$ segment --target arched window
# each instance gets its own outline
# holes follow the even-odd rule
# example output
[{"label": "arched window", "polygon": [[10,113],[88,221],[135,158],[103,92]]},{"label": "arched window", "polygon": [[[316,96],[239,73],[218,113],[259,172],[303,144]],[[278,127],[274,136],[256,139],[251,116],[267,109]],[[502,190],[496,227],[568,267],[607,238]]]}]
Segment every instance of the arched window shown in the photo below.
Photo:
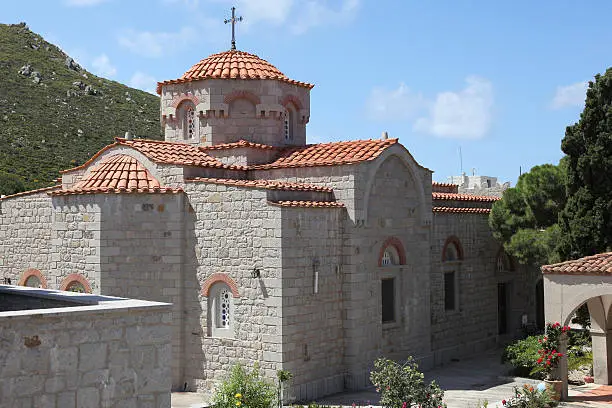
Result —
[{"label": "arched window", "polygon": [[513,265],[509,257],[502,247],[498,253],[496,261],[496,271],[499,273],[507,272],[512,271],[514,270]]},{"label": "arched window", "polygon": [[390,246],[385,249],[381,262],[381,266],[388,266],[397,265],[398,263],[398,257],[397,250],[392,246]]},{"label": "arched window", "polygon": [[23,274],[20,280],[19,285],[24,286],[38,288],[47,288],[47,281],[40,271],[35,269],[27,269]]},{"label": "arched window", "polygon": [[71,274],[65,278],[60,286],[60,290],[73,292],[84,293],[92,293],[91,285],[89,283],[86,278],[78,274]]},{"label": "arched window", "polygon": [[286,107],[286,111],[284,121],[284,130],[285,140],[293,140],[295,130],[297,113],[293,104],[289,103]]},{"label": "arched window", "polygon": [[450,262],[463,260],[463,250],[459,239],[455,236],[451,236],[447,238],[447,239],[443,247],[442,254],[442,262]]},{"label": "arched window", "polygon": [[234,318],[235,316],[232,289],[224,282],[217,282],[210,287],[208,299],[208,318],[210,334],[214,337],[224,337],[229,338],[234,337]]},{"label": "arched window", "polygon": [[186,101],[181,104],[181,112],[183,116],[183,136],[185,140],[195,139],[198,135],[198,128],[197,117],[194,104],[190,101]]}]

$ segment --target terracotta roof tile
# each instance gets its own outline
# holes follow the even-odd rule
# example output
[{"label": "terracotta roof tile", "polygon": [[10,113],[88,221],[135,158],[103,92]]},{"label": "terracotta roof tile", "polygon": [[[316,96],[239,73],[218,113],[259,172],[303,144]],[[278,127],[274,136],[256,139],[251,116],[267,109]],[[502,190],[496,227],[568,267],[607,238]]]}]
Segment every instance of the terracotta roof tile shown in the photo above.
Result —
[{"label": "terracotta roof tile", "polygon": [[131,156],[125,155],[115,155],[106,158],[96,167],[91,170],[82,180],[78,182],[70,189],[54,191],[49,194],[54,195],[87,194],[104,193],[174,193],[182,191],[181,189],[165,188],[160,186],[159,181],[155,179],[152,175],[138,160]]},{"label": "terracotta roof tile", "polygon": [[595,255],[584,257],[576,260],[572,260],[550,265],[545,265],[541,267],[542,274],[565,274],[588,275],[603,275],[612,274],[612,252],[608,252]]},{"label": "terracotta roof tile", "polygon": [[332,192],[332,188],[310,184],[294,183],[272,180],[244,180],[230,179],[208,178],[199,177],[197,178],[186,179],[187,182],[199,182],[234,186],[241,187],[249,187],[273,190],[300,191]]},{"label": "terracotta roof tile", "polygon": [[432,195],[433,200],[463,201],[486,202],[494,202],[500,200],[500,197],[490,196],[481,196],[466,194],[449,193],[433,192]]},{"label": "terracotta roof tile", "polygon": [[457,194],[458,192],[458,185],[450,183],[446,183],[432,182],[432,190],[433,192],[446,193],[450,193]]},{"label": "terracotta roof tile", "polygon": [[238,142],[219,144],[211,146],[203,146],[199,147],[202,151],[213,150],[231,149],[236,148],[241,148],[245,147],[266,150],[276,150],[280,149],[279,147],[263,144],[251,142],[244,140],[239,140]]},{"label": "terracotta roof tile", "polygon": [[320,208],[341,208],[345,207],[343,203],[338,202],[316,201],[268,201],[270,204],[282,207],[297,207]]},{"label": "terracotta roof tile", "polygon": [[4,200],[17,197],[25,196],[33,194],[35,194],[43,192],[47,192],[59,189],[63,188],[62,187],[61,185],[54,185],[54,186],[37,189],[13,194],[9,195],[3,196],[0,200]]},{"label": "terracotta roof tile", "polygon": [[252,169],[262,169],[296,167],[326,166],[352,164],[376,159],[386,148],[398,142],[398,139],[376,139],[374,140],[363,140],[316,144],[303,146],[286,148],[282,150],[279,157],[271,163],[267,164],[251,166]]},{"label": "terracotta roof tile", "polygon": [[432,207],[432,211],[435,213],[461,213],[484,214],[489,214],[491,210],[488,208],[480,208],[458,207]]},{"label": "terracotta roof tile", "polygon": [[267,61],[260,58],[256,55],[241,51],[231,50],[212,55],[200,61],[194,65],[178,79],[159,82],[157,86],[157,93],[160,94],[163,85],[188,82],[197,80],[210,79],[241,79],[245,80],[262,79],[278,80],[284,82],[308,88],[312,88],[314,85],[290,79],[275,67]]}]

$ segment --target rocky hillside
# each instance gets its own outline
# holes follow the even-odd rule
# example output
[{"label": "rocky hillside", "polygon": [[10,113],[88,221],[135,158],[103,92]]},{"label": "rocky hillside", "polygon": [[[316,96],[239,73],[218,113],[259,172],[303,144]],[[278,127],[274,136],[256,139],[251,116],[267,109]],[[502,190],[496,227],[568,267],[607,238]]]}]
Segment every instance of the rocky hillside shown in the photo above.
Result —
[{"label": "rocky hillside", "polygon": [[115,136],[122,136],[128,130],[136,135],[156,139],[161,139],[161,130],[159,122],[159,97],[94,75],[79,66],[75,61],[56,46],[47,42],[39,35],[30,31],[24,23],[12,25],[0,24],[0,185],[4,179],[14,181],[17,175],[26,189],[49,186],[58,175],[58,171],[83,163],[94,153],[111,142]]}]

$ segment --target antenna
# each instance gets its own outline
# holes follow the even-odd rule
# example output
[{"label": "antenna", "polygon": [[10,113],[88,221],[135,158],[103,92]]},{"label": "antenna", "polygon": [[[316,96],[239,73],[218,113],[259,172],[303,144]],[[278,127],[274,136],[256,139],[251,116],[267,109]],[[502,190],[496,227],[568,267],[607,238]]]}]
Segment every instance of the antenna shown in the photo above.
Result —
[{"label": "antenna", "polygon": [[458,149],[460,161],[460,175],[463,175],[463,170],[462,153],[461,146],[459,146]]}]

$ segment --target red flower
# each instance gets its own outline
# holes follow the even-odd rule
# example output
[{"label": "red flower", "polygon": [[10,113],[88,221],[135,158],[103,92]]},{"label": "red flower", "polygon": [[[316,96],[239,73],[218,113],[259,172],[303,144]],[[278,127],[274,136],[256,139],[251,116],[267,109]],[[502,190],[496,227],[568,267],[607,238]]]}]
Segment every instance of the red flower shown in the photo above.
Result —
[{"label": "red flower", "polygon": [[538,364],[542,363],[543,359],[541,356],[537,361]]},{"label": "red flower", "polygon": [[506,399],[502,400],[502,404],[505,405],[506,405],[506,400],[504,400]]}]

